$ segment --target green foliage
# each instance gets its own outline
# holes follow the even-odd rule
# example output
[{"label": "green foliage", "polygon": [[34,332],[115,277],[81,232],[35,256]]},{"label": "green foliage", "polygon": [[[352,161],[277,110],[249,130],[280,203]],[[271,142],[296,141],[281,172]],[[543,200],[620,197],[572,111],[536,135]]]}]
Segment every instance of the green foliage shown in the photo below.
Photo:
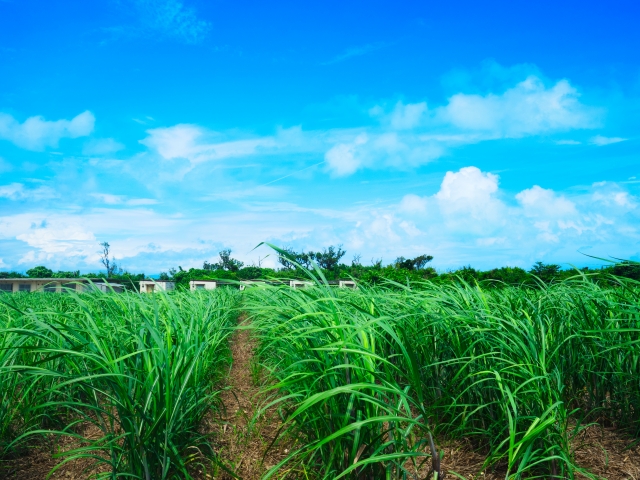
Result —
[{"label": "green foliage", "polygon": [[[293,478],[387,478],[400,479],[425,478],[425,465],[442,476],[438,453],[431,440],[464,438],[486,456],[485,466],[505,479],[595,477],[576,465],[574,445],[588,422],[617,427],[637,439],[640,435],[640,282],[611,275],[614,271],[635,276],[637,263],[626,262],[595,271],[561,270],[538,264],[534,274],[510,267],[483,272],[469,267],[439,275],[430,268],[366,267],[356,262],[333,270],[294,269],[316,285],[300,290],[259,285],[242,293],[229,289],[149,295],[100,293],[59,295],[15,294],[0,298],[0,456],[9,455],[30,438],[58,435],[77,437],[81,446],[61,454],[60,459],[89,458],[106,466],[101,478],[188,479],[194,459],[209,466],[218,463],[210,439],[202,435],[201,423],[207,411],[215,410],[229,356],[228,339],[240,309],[247,312],[258,341],[257,357],[249,368],[255,382],[263,381],[272,407],[278,408],[284,423],[278,434],[291,449],[265,478],[285,474]],[[181,283],[196,275],[264,276],[289,275],[293,272],[244,267],[236,271],[195,269],[170,271]],[[359,273],[361,279],[358,290],[337,289],[325,282],[325,271],[337,274]],[[99,435],[81,439],[78,426],[92,423]]]},{"label": "green foliage", "polygon": [[[267,287],[248,291],[245,302],[260,340],[259,360],[276,382],[270,389],[285,418],[284,432],[295,439],[297,446],[269,475],[284,471],[316,472],[319,478],[414,478],[412,461],[429,461],[428,436],[468,439],[488,456],[484,467],[501,469],[505,479],[596,477],[577,466],[572,445],[588,422],[619,426],[637,437],[640,433],[640,385],[636,379],[640,357],[640,283],[600,274],[592,278],[574,270],[572,277],[545,285],[517,268],[491,272],[492,281],[533,279],[532,283],[484,289],[481,272],[468,268],[456,272],[455,281],[441,284],[423,280],[414,286],[399,281],[395,288],[361,287],[355,291],[335,290],[312,276],[317,287],[300,290]],[[399,271],[389,267],[377,270],[379,274]],[[478,284],[464,281],[481,279]]]},{"label": "green foliage", "polygon": [[558,278],[560,273],[561,269],[560,265],[554,264],[545,264],[539,261],[534,264],[534,265],[529,272],[530,273],[546,283],[549,283],[554,280]]},{"label": "green foliage", "polygon": [[420,272],[412,269],[411,270],[400,268],[393,266],[389,266],[381,268],[374,268],[366,269],[362,274],[359,279],[362,283],[369,285],[376,285],[387,284],[390,280],[399,284],[404,284],[422,281],[430,275],[431,271]]},{"label": "green foliage", "polygon": [[519,285],[528,281],[530,277],[524,269],[517,267],[501,267],[503,268],[494,269],[484,272],[483,271],[482,280],[488,281],[501,282],[507,285]]},{"label": "green foliage", "polygon": [[[146,479],[191,478],[187,465],[196,459],[194,453],[199,451],[200,464],[217,463],[210,441],[200,433],[200,423],[207,412],[217,408],[219,384],[229,360],[228,337],[234,326],[238,292],[222,290],[208,292],[143,295],[133,294],[31,295],[16,294],[0,305],[0,456],[8,454],[29,437],[53,434],[80,438],[83,445],[59,455],[66,461],[83,458],[106,465],[107,469],[99,478],[129,478]],[[77,424],[92,424],[100,434],[86,439],[75,433]]]},{"label": "green foliage", "polygon": [[18,272],[13,271],[5,272],[0,271],[0,279],[19,278],[23,278],[26,276]]},{"label": "green foliage", "polygon": [[395,268],[399,269],[412,270],[421,270],[426,267],[426,264],[433,260],[433,256],[424,254],[419,256],[412,259],[405,259],[405,257],[399,257],[395,260],[394,264]]},{"label": "green foliage", "polygon": [[219,256],[220,260],[216,263],[210,263],[205,261],[203,265],[203,270],[210,271],[219,270],[223,270],[233,272],[237,272],[245,264],[238,260],[231,257],[231,249],[227,249],[219,252]]},{"label": "green foliage", "polygon": [[237,278],[241,280],[247,280],[260,278],[263,274],[263,269],[258,267],[253,266],[249,266],[241,269],[237,272]]},{"label": "green foliage", "polygon": [[81,271],[78,270],[74,271],[60,271],[53,273],[52,277],[55,278],[80,278],[80,272]]},{"label": "green foliage", "polygon": [[634,262],[624,261],[614,265],[611,269],[611,273],[614,275],[629,278],[636,280],[640,280],[640,263]]},{"label": "green foliage", "polygon": [[342,244],[337,247],[330,246],[321,252],[315,252],[311,251],[307,252],[296,252],[291,249],[284,249],[279,257],[280,264],[287,270],[295,270],[301,267],[308,269],[312,268],[314,263],[321,269],[331,272],[335,271],[339,268],[341,258],[347,253],[342,248]]},{"label": "green foliage", "polygon": [[32,278],[49,278],[53,277],[54,273],[53,271],[49,269],[44,266],[36,266],[26,271],[27,275]]},{"label": "green foliage", "polygon": [[318,288],[295,290],[287,288],[256,288],[248,291],[244,306],[249,313],[260,342],[259,359],[274,380],[267,391],[274,395],[272,405],[280,406],[285,422],[279,434],[295,438],[295,448],[263,478],[268,479],[286,470],[300,473],[297,477],[304,478],[302,472],[314,472],[314,478],[415,478],[406,476],[417,471],[416,467],[426,461],[438,464],[438,457],[427,454],[430,428],[426,419],[419,376],[419,365],[415,363],[405,337],[397,335],[393,317],[380,316],[376,306],[368,303],[359,295],[351,297],[352,292],[337,291],[313,278],[318,284]]}]

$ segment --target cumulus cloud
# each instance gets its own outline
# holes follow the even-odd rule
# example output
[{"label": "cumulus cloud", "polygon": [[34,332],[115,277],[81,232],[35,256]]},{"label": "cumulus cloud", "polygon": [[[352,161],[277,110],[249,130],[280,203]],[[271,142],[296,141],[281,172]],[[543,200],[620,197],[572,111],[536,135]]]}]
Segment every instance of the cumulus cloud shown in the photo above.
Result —
[{"label": "cumulus cloud", "polygon": [[597,146],[603,146],[616,143],[622,142],[627,140],[626,138],[616,137],[607,137],[600,135],[596,135],[590,139],[590,143]]},{"label": "cumulus cloud", "polygon": [[[402,232],[402,223],[404,217],[421,218],[416,225],[422,232],[416,237],[434,245],[432,252],[437,252],[438,245],[443,243],[453,245],[459,250],[479,251],[483,249],[495,260],[496,252],[504,252],[505,260],[513,263],[515,259],[528,258],[529,265],[536,260],[562,255],[564,261],[581,261],[576,256],[578,251],[584,248],[607,248],[606,255],[616,252],[629,252],[629,248],[640,241],[637,213],[638,199],[618,184],[606,182],[593,184],[591,192],[574,194],[571,198],[552,190],[535,185],[512,196],[500,190],[497,176],[472,167],[465,167],[456,172],[447,172],[437,193],[431,196],[405,195],[395,210],[394,223],[388,227]],[[405,240],[414,239],[407,233]],[[448,255],[456,255],[449,250]]]},{"label": "cumulus cloud", "polygon": [[[586,193],[583,188],[570,196],[536,185],[512,195],[500,189],[498,176],[472,167],[466,167],[454,172],[447,172],[437,193],[429,196],[405,195],[397,205],[388,228],[400,234],[407,255],[420,253],[428,244],[430,254],[445,255],[449,258],[471,258],[475,265],[478,260],[461,252],[475,252],[490,257],[493,265],[501,264],[495,255],[504,255],[503,263],[526,262],[519,265],[530,266],[535,260],[548,259],[578,262],[584,261],[578,252],[583,249],[598,248],[602,255],[610,255],[614,252],[624,252],[628,256],[633,254],[633,249],[640,241],[640,232],[638,228],[638,198],[619,184],[608,182],[595,183]],[[402,226],[409,218],[417,229],[409,232]],[[407,245],[409,241],[414,242],[410,250]]]},{"label": "cumulus cloud", "polygon": [[5,139],[24,149],[39,151],[43,150],[47,147],[57,147],[61,138],[75,138],[87,136],[94,130],[95,118],[91,111],[86,111],[69,120],[48,121],[41,116],[32,116],[20,124],[12,115],[0,113],[0,139]]},{"label": "cumulus cloud", "polygon": [[[496,223],[503,223],[504,204],[497,196],[499,179],[497,175],[482,171],[476,167],[465,167],[456,172],[450,171],[446,173],[439,190],[434,197],[437,201],[441,211],[450,225],[465,229],[471,228],[476,229],[485,229],[490,228]],[[469,218],[475,221],[470,223]]]},{"label": "cumulus cloud", "polygon": [[557,195],[552,189],[545,189],[535,184],[532,188],[521,191],[515,197],[518,202],[523,206],[525,214],[533,216],[542,216],[550,218],[575,215],[577,213],[575,204],[563,196]]},{"label": "cumulus cloud", "polygon": [[534,76],[530,76],[502,94],[472,95],[461,93],[451,96],[448,104],[438,112],[443,120],[458,128],[486,132],[497,137],[518,137],[556,131],[564,131],[572,129],[593,128],[599,125],[598,117],[599,112],[580,103],[578,91],[566,80],[559,81],[548,89],[541,80]]},{"label": "cumulus cloud", "polygon": [[413,194],[406,194],[402,199],[399,205],[399,211],[405,213],[411,214],[420,213],[426,213],[428,206],[428,201],[425,197],[421,197],[417,195]]},{"label": "cumulus cloud", "polygon": [[[501,93],[484,95],[461,93],[452,96],[446,105],[429,110],[426,102],[410,103],[397,102],[389,112],[379,105],[369,110],[370,115],[380,120],[380,128],[369,128],[355,134],[349,142],[342,142],[330,147],[325,157],[332,173],[337,176],[349,175],[362,168],[411,168],[428,163],[447,154],[453,147],[502,138],[515,138],[580,129],[596,128],[600,123],[601,110],[580,103],[578,90],[566,80],[561,80],[548,87],[538,76],[531,75],[523,81]],[[558,144],[579,144],[572,140],[559,140]]]}]

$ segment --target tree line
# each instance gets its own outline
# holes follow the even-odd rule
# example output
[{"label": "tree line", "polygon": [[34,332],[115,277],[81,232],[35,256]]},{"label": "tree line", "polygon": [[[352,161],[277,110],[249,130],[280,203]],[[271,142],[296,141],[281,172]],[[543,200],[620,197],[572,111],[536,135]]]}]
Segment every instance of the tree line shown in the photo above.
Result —
[{"label": "tree line", "polygon": [[[412,258],[398,257],[390,264],[383,265],[382,259],[371,259],[370,264],[364,265],[359,254],[354,255],[348,264],[344,260],[346,253],[342,245],[330,246],[318,251],[297,251],[288,247],[282,249],[278,259],[279,269],[262,267],[260,262],[256,265],[247,265],[233,257],[230,249],[221,249],[216,260],[203,262],[202,268],[184,269],[180,266],[161,273],[157,280],[174,281],[179,286],[188,287],[189,281],[206,279],[238,281],[260,279],[296,278],[301,279],[307,278],[307,270],[319,269],[327,280],[332,280],[352,278],[362,283],[374,285],[392,282],[403,284],[427,281],[438,283],[449,283],[463,281],[470,283],[479,282],[488,285],[551,283],[575,275],[577,270],[571,268],[563,269],[560,265],[537,262],[528,270],[518,267],[504,267],[487,270],[479,270],[469,266],[443,272],[439,272],[429,265],[434,257],[425,253]],[[54,271],[42,265],[29,269],[24,274],[17,272],[0,272],[0,278],[100,278],[107,277],[118,281],[130,289],[137,289],[139,281],[146,278],[144,273],[133,274],[123,269],[111,255],[109,242],[102,242],[101,247],[101,262],[106,270],[95,273],[80,274],[80,271]],[[622,261],[596,269],[583,268],[580,272],[596,275],[613,275],[640,280],[640,264],[628,261]]]}]

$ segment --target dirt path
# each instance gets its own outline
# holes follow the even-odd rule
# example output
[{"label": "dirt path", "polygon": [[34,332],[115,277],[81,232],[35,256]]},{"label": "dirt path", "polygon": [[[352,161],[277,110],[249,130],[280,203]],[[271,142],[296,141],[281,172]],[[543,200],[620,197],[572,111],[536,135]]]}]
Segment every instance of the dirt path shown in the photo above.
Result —
[{"label": "dirt path", "polygon": [[[267,470],[285,457],[284,447],[276,446],[267,451],[282,424],[274,408],[258,419],[253,417],[265,401],[265,397],[261,393],[259,371],[254,365],[254,351],[256,344],[248,330],[241,328],[235,332],[231,345],[233,362],[228,382],[230,388],[222,394],[222,401],[224,406],[223,421],[219,428],[217,443],[223,460],[242,480],[259,480]],[[221,478],[232,478],[227,475]]]}]

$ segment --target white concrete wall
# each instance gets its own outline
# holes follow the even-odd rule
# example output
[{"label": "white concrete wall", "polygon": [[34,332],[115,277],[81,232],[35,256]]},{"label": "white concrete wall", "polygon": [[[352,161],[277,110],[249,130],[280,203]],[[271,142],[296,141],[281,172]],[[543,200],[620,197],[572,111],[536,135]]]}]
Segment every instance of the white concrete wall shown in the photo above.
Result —
[{"label": "white concrete wall", "polygon": [[211,281],[203,280],[201,281],[190,281],[189,283],[191,292],[197,290],[201,289],[208,290],[213,290],[217,288],[217,282],[215,281]]},{"label": "white concrete wall", "polygon": [[140,289],[140,293],[153,293],[157,291],[171,291],[175,289],[175,282],[157,281],[158,282],[150,281],[139,281]]},{"label": "white concrete wall", "polygon": [[303,288],[310,287],[314,284],[313,283],[308,281],[290,280],[289,284],[291,288]]},{"label": "white concrete wall", "polygon": [[339,281],[339,288],[347,288],[356,289],[357,287],[357,283],[354,281],[341,281],[343,280]]},{"label": "white concrete wall", "polygon": [[[4,281],[0,282],[4,285],[10,284],[12,289],[12,293],[16,293],[21,291],[34,292],[39,292],[48,291],[58,293],[66,292],[70,289],[79,293],[91,290],[90,285],[79,279],[24,279],[10,279],[10,282]],[[114,285],[114,291],[118,292],[123,290],[122,285]],[[102,285],[106,288],[97,287],[104,291],[112,291],[103,284],[96,283],[95,285]],[[29,290],[20,290],[21,285],[27,285]]]}]

